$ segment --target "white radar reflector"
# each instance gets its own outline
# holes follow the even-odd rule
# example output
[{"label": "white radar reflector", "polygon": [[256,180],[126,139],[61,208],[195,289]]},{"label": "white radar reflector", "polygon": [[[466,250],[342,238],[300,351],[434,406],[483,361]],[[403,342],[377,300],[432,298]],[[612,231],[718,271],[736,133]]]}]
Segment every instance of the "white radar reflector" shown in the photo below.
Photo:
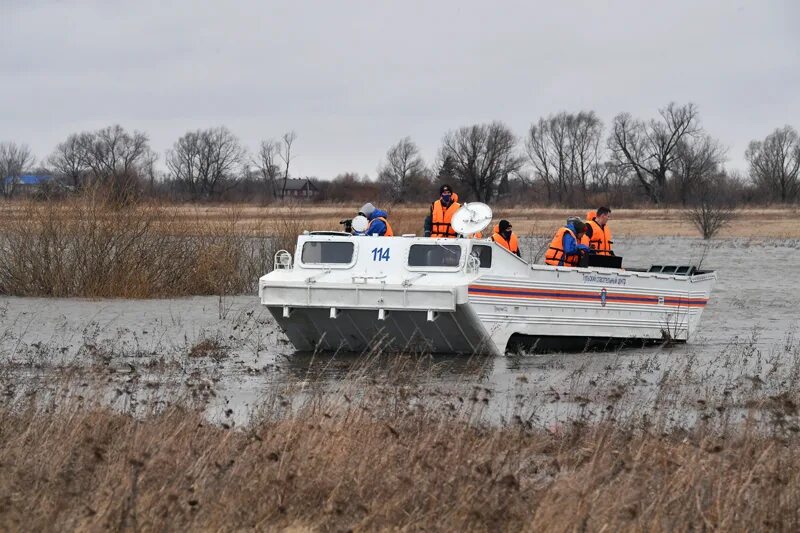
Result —
[{"label": "white radar reflector", "polygon": [[359,215],[354,217],[351,222],[352,228],[354,232],[362,233],[366,232],[369,226],[369,221],[365,216]]},{"label": "white radar reflector", "polygon": [[478,202],[464,203],[454,214],[451,221],[451,225],[456,232],[463,235],[472,235],[481,231],[491,223],[492,217],[492,210],[488,205]]}]

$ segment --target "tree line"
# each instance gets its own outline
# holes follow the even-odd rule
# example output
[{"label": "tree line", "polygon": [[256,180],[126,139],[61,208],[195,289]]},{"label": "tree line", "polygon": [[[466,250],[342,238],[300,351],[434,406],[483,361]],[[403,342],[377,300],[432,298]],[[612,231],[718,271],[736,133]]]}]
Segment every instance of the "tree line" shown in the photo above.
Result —
[{"label": "tree line", "polygon": [[[451,183],[465,200],[575,206],[602,203],[618,206],[642,204],[691,206],[701,202],[740,204],[793,203],[800,199],[800,137],[792,126],[779,127],[763,139],[751,141],[744,155],[748,165],[746,173],[728,172],[724,167],[728,150],[702,127],[696,105],[669,103],[652,119],[638,119],[627,113],[618,114],[607,128],[593,111],[563,112],[538,119],[521,138],[502,122],[469,125],[445,133],[434,161],[426,163],[414,141],[406,136],[388,149],[373,178],[348,172],[329,180],[310,178],[316,188],[315,201],[342,201],[383,199],[394,203],[428,201],[440,183]],[[156,197],[176,201],[280,201],[286,197],[298,135],[293,131],[261,142],[255,154],[248,153],[238,137],[224,126],[187,132],[168,149],[159,168],[159,155],[151,148],[147,134],[115,126],[70,135],[37,165],[29,146],[12,142],[0,142],[0,190],[5,198],[13,197],[23,173],[46,173],[56,177],[58,186],[50,186],[45,195],[57,196],[99,185],[124,198]]]}]

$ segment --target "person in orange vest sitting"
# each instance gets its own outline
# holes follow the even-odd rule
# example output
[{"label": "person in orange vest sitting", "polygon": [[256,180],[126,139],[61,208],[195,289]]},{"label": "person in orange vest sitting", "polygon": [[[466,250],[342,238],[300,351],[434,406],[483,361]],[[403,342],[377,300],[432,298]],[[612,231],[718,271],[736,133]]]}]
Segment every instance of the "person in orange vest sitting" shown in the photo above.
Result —
[{"label": "person in orange vest sitting", "polygon": [[584,235],[585,229],[585,224],[577,217],[568,218],[566,225],[558,229],[545,255],[545,264],[553,266],[565,266],[578,267],[581,256],[590,252],[589,247],[585,244],[581,244],[581,240]]},{"label": "person in orange vest sitting", "polygon": [[597,254],[606,256],[615,255],[612,249],[611,233],[608,224],[611,214],[611,210],[607,207],[603,206],[594,211],[587,212],[586,231],[583,243],[589,246],[592,251]]},{"label": "person in orange vest sitting", "polygon": [[496,243],[505,248],[519,257],[521,257],[521,253],[519,247],[517,235],[512,230],[512,225],[506,220],[501,220],[498,225],[495,226],[493,234],[491,238]]},{"label": "person in orange vest sitting", "polygon": [[390,236],[394,235],[391,226],[388,221],[388,215],[385,211],[378,209],[371,203],[366,203],[361,208],[358,214],[367,218],[370,222],[366,231],[362,233],[360,232],[354,232],[355,235],[367,235]]},{"label": "person in orange vest sitting", "polygon": [[435,238],[453,238],[457,237],[456,231],[452,228],[451,224],[452,216],[460,207],[457,196],[449,185],[445,184],[440,187],[440,198],[432,203],[429,217],[426,219],[425,228],[425,236],[429,236]]}]

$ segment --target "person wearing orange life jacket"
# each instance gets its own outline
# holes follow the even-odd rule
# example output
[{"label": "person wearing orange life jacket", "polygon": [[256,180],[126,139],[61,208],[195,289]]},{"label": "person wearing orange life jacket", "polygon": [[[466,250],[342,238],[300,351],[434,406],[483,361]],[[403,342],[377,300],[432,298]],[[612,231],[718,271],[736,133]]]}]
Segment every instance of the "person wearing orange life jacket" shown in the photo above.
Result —
[{"label": "person wearing orange life jacket", "polygon": [[519,247],[517,235],[512,230],[512,225],[506,220],[502,220],[494,228],[492,240],[499,245],[505,248],[519,257],[521,257],[521,253]]},{"label": "person wearing orange life jacket", "polygon": [[590,252],[589,246],[580,243],[585,231],[585,224],[577,217],[568,218],[566,225],[558,229],[548,249],[545,254],[545,264],[553,266],[568,266],[575,267],[579,265],[580,257]]},{"label": "person wearing orange life jacket", "polygon": [[366,217],[369,221],[369,225],[366,231],[362,232],[354,232],[355,235],[374,235],[390,237],[394,235],[392,228],[387,219],[388,215],[385,211],[378,209],[371,203],[365,203],[360,209],[358,214]]},{"label": "person wearing orange life jacket", "polygon": [[454,193],[449,185],[445,184],[440,189],[440,198],[433,202],[431,206],[430,214],[425,224],[425,236],[429,236],[435,238],[453,238],[457,237],[456,231],[452,228],[451,223],[453,215],[461,206],[458,202],[458,196]]},{"label": "person wearing orange life jacket", "polygon": [[611,214],[611,210],[607,207],[603,206],[594,211],[587,212],[586,231],[583,243],[589,246],[592,251],[597,254],[606,256],[615,255],[612,249],[611,231],[608,224]]}]

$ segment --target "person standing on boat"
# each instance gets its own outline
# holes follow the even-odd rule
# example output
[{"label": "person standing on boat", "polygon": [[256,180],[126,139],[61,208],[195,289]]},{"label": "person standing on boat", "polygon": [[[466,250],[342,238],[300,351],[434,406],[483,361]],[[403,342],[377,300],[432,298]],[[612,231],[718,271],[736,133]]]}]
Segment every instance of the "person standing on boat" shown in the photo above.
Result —
[{"label": "person standing on boat", "polygon": [[506,220],[502,220],[495,227],[491,238],[494,242],[508,250],[519,257],[521,256],[517,235],[512,230],[512,226],[510,222]]},{"label": "person standing on boat", "polygon": [[358,214],[365,217],[369,220],[369,226],[365,232],[354,232],[354,235],[367,235],[390,236],[394,236],[392,228],[388,221],[388,215],[385,211],[378,209],[371,203],[366,203],[361,208]]},{"label": "person standing on boat", "polygon": [[607,207],[603,206],[594,211],[587,212],[586,231],[583,243],[589,246],[589,247],[595,254],[607,256],[615,255],[612,249],[611,233],[608,224],[611,214],[611,210]]},{"label": "person standing on boat", "polygon": [[585,244],[581,244],[581,240],[585,232],[585,223],[576,217],[572,217],[567,220],[566,225],[558,229],[545,255],[545,264],[553,266],[563,266],[578,267],[581,256],[590,252],[590,248]]},{"label": "person standing on boat", "polygon": [[460,207],[458,200],[458,195],[454,193],[449,185],[445,184],[440,187],[440,198],[432,203],[430,213],[425,222],[424,233],[426,237],[441,238],[453,238],[457,237],[456,231],[452,228],[451,224],[452,216]]}]

